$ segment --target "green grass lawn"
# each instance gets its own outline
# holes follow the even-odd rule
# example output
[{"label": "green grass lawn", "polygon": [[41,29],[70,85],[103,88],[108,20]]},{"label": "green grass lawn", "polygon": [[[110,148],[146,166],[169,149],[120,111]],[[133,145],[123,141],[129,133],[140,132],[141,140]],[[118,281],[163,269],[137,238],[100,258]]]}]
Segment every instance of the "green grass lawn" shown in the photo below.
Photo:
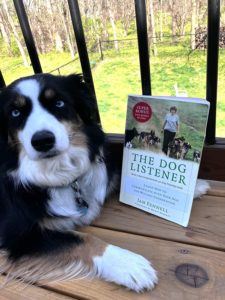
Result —
[{"label": "green grass lawn", "polygon": [[[0,56],[0,64],[2,73],[7,84],[23,76],[28,76],[33,74],[33,67],[26,67],[23,65],[21,57],[12,57]],[[63,52],[65,53],[50,53],[43,55],[39,55],[39,57],[43,72],[48,73],[62,65],[63,65],[72,60],[69,53]],[[76,60],[68,66],[61,68],[62,74],[68,74],[74,72],[80,73],[81,71],[80,64],[77,57]],[[58,76],[58,72],[57,70],[52,73]]]},{"label": "green grass lawn", "polygon": [[[101,117],[104,129],[108,132],[124,132],[127,97],[128,94],[141,94],[141,85],[138,56],[129,56],[124,55],[113,58],[106,59],[98,65],[93,72]],[[152,91],[152,95],[175,95],[174,83],[177,83],[180,89],[187,92],[189,97],[194,97],[205,98],[206,90],[206,54],[202,51],[194,52],[188,57],[181,51],[173,55],[165,54],[155,57],[151,57],[151,69]],[[225,93],[225,87],[223,83],[225,80],[225,73],[223,73],[223,67],[220,63],[219,72],[218,97],[217,124],[217,136],[221,137],[225,137],[225,101],[224,97]],[[220,53],[220,61],[225,60],[225,52]]]},{"label": "green grass lawn", "polygon": [[[106,132],[123,133],[125,126],[125,119],[128,94],[141,94],[141,85],[138,54],[137,50],[131,49],[127,49],[117,54],[113,51],[104,54],[105,59],[101,63],[96,55],[91,55],[90,60],[95,67],[93,69],[93,75],[101,118],[103,127]],[[180,89],[187,91],[189,97],[197,97],[204,98],[206,89],[206,55],[204,51],[196,51],[188,56],[188,47],[182,46],[167,47],[163,46],[158,48],[158,57],[150,56],[151,65],[152,95],[175,95],[174,84],[177,83]],[[225,83],[225,68],[225,52],[223,49],[220,54],[218,93],[217,128],[217,136],[221,137],[225,137]],[[20,77],[32,74],[32,67],[26,68],[21,64],[21,58],[14,58],[0,57],[0,63],[3,74],[7,84]],[[45,55],[41,55],[40,58],[44,73],[48,72],[71,60],[69,53],[52,53]],[[80,73],[81,71],[79,60],[75,60],[74,62],[60,70],[61,74]],[[53,74],[59,74],[56,70]]]}]

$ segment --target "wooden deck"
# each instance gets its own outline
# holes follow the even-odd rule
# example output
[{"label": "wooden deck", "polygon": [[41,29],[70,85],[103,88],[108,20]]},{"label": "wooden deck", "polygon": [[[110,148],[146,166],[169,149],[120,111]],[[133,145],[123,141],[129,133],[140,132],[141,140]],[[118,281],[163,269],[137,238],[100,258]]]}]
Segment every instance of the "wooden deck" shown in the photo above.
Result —
[{"label": "wooden deck", "polygon": [[[0,300],[11,299],[33,299],[51,299],[108,300],[114,299],[118,300],[167,299],[178,300],[211,299],[225,299],[225,182],[210,181],[211,189],[208,195],[194,202],[189,226],[185,228],[123,204],[118,203],[118,196],[114,197],[107,202],[101,216],[92,226],[88,227],[84,231],[92,233],[110,243],[123,247],[141,254],[151,260],[159,275],[159,283],[153,291],[141,294],[137,294],[117,285],[96,280],[89,281],[85,280],[73,281],[41,287],[21,285],[16,282],[0,289]],[[4,277],[0,277],[0,284],[4,283]],[[183,268],[177,268],[183,264]]]}]

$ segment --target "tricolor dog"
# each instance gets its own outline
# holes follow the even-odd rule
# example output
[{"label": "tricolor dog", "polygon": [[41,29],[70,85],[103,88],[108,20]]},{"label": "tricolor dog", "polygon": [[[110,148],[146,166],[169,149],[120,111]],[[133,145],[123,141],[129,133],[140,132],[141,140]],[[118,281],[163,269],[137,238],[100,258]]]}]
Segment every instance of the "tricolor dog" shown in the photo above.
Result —
[{"label": "tricolor dog", "polygon": [[19,278],[27,282],[37,282],[41,284],[52,281],[72,279],[87,276],[96,276],[108,281],[117,283],[137,292],[153,288],[157,281],[157,276],[149,261],[143,257],[124,249],[109,244],[93,236],[75,231],[76,226],[89,224],[99,214],[105,199],[113,188],[116,180],[110,164],[110,158],[105,149],[105,136],[101,129],[92,118],[92,113],[95,109],[91,93],[81,77],[77,75],[71,75],[67,77],[41,74],[20,79],[5,88],[0,95],[0,144],[1,149],[0,170],[0,273],[7,273],[10,278]]}]

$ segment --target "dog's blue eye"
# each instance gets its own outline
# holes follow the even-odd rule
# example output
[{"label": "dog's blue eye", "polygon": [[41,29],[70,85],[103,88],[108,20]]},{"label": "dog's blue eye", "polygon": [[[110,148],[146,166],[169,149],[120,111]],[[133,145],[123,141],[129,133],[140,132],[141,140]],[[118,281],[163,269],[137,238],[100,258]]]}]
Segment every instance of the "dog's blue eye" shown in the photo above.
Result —
[{"label": "dog's blue eye", "polygon": [[21,113],[20,112],[18,109],[14,109],[13,111],[12,109],[11,115],[14,117],[19,117]]},{"label": "dog's blue eye", "polygon": [[57,100],[55,104],[56,106],[56,107],[60,108],[64,106],[65,105],[64,101],[60,100],[58,100],[58,102]]}]

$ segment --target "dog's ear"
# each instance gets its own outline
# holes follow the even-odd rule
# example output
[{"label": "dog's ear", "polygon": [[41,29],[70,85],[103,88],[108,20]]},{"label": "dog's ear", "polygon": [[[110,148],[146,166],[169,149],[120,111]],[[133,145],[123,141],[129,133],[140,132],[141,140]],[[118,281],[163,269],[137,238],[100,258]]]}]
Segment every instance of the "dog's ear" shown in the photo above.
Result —
[{"label": "dog's ear", "polygon": [[92,92],[90,87],[88,83],[85,82],[81,74],[72,74],[64,78],[67,91],[71,94],[74,100],[74,105],[78,114],[85,123],[89,123],[96,122],[97,110],[96,102],[94,93]]}]

